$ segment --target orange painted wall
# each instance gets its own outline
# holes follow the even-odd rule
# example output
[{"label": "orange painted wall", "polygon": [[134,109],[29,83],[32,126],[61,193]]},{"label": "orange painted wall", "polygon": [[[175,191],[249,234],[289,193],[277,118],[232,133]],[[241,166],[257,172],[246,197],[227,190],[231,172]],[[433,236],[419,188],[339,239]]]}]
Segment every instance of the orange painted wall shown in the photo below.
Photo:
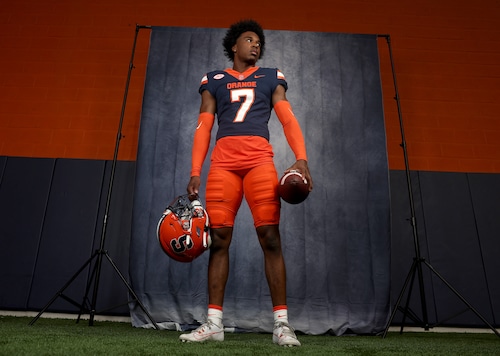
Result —
[{"label": "orange painted wall", "polygon": [[[496,0],[463,1],[449,0],[372,0],[268,1],[238,2],[223,0],[215,2],[188,0],[180,1],[146,0],[11,0],[3,3],[0,13],[0,155],[11,156],[99,159],[112,159],[136,24],[157,26],[226,27],[239,18],[254,17],[267,29],[378,34],[389,34],[392,45],[411,170],[421,170],[500,173],[500,22],[500,3]],[[137,152],[137,141],[148,46],[149,30],[140,30],[125,115],[119,156],[120,160],[134,160]],[[399,123],[386,40],[379,40],[390,169],[404,169]],[[211,68],[199,68],[201,73]]]}]

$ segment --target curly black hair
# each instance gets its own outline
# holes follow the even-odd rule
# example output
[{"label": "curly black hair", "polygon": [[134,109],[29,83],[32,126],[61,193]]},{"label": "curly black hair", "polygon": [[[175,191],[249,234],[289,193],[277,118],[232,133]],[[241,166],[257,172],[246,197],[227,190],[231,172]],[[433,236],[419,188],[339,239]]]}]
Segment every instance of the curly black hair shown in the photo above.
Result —
[{"label": "curly black hair", "polygon": [[237,40],[242,33],[249,31],[256,33],[260,40],[261,45],[260,48],[260,57],[261,59],[264,53],[265,43],[265,37],[264,32],[260,24],[253,20],[249,19],[245,20],[242,20],[230,26],[223,40],[224,53],[233,63],[234,59],[234,53],[231,48],[236,44]]}]

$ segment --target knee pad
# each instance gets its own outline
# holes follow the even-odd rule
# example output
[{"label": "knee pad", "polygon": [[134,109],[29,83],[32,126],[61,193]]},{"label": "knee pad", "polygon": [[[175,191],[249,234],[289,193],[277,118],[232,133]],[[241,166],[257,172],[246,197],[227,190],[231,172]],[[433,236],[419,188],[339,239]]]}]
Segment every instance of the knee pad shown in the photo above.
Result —
[{"label": "knee pad", "polygon": [[280,218],[280,206],[279,201],[275,203],[269,203],[257,205],[252,207],[251,210],[254,221],[254,226],[256,227],[270,225],[275,225],[279,224]]},{"label": "knee pad", "polygon": [[207,202],[206,208],[210,221],[210,228],[234,227],[235,214],[228,210],[222,207],[216,206],[209,206]]}]

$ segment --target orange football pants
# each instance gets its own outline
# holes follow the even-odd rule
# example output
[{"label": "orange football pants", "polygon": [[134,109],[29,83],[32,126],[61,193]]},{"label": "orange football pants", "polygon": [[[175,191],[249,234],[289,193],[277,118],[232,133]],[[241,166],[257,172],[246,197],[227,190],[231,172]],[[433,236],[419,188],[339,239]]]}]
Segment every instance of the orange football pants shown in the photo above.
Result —
[{"label": "orange football pants", "polygon": [[242,170],[227,170],[216,168],[209,171],[206,187],[206,209],[209,215],[211,228],[232,227],[244,195],[252,214],[255,227],[279,224],[280,216],[280,199],[277,192],[278,180],[277,172],[273,163],[268,163],[251,168]]}]

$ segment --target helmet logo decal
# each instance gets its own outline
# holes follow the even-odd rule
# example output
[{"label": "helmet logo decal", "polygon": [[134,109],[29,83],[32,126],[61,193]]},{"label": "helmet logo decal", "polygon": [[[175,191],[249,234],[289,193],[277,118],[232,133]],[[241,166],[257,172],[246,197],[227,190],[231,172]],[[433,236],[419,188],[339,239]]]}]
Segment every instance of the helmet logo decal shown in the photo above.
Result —
[{"label": "helmet logo decal", "polygon": [[192,248],[193,246],[193,242],[191,238],[187,235],[183,235],[179,237],[171,240],[170,243],[172,250],[176,253],[182,253]]}]

